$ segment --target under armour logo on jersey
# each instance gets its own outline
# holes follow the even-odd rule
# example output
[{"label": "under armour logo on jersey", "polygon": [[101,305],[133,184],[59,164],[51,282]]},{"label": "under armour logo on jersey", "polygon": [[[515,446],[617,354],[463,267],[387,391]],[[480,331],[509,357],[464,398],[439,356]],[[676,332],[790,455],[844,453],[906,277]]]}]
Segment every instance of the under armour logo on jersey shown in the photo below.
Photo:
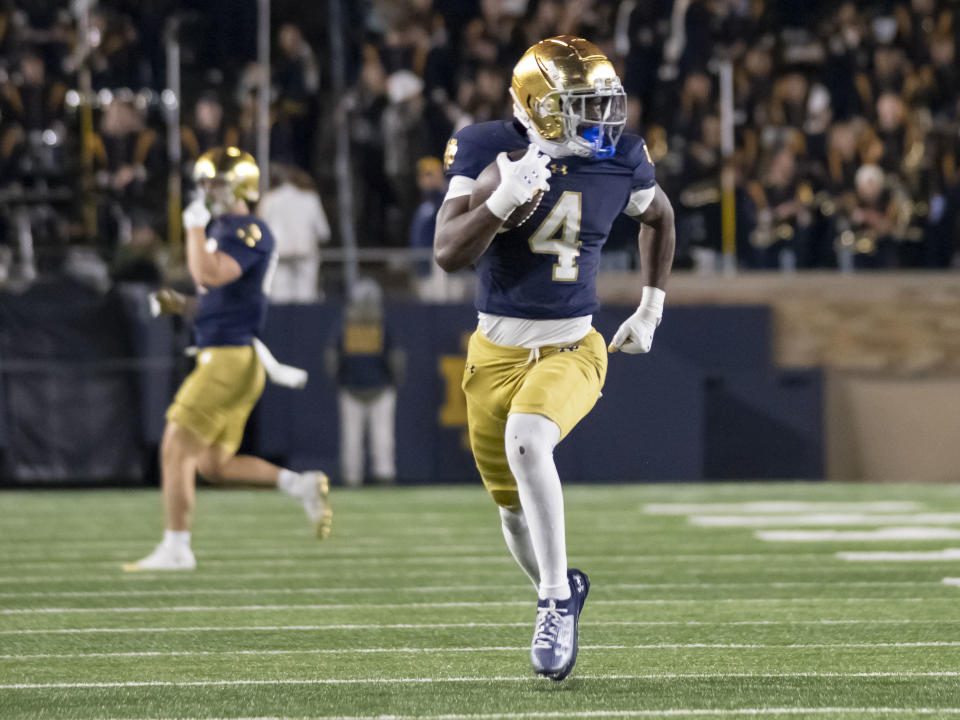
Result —
[{"label": "under armour logo on jersey", "polygon": [[474,374],[475,370],[475,365],[470,365],[468,369],[468,370],[470,374]]},{"label": "under armour logo on jersey", "polygon": [[568,170],[566,165],[557,163],[551,163],[549,167],[552,174],[557,175],[564,175],[568,174]]},{"label": "under armour logo on jersey", "polygon": [[561,347],[558,352],[574,352],[579,350],[579,344],[565,347]]}]

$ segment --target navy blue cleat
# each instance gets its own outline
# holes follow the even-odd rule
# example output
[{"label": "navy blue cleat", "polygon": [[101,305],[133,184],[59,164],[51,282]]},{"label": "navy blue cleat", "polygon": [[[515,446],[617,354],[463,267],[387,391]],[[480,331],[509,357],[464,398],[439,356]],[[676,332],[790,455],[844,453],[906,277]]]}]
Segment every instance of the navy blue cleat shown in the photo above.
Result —
[{"label": "navy blue cleat", "polygon": [[570,569],[567,574],[572,596],[568,600],[542,599],[538,601],[536,625],[531,648],[531,660],[534,670],[539,674],[559,682],[567,677],[575,665],[578,651],[578,620],[590,587],[589,579],[586,574],[576,569]]}]

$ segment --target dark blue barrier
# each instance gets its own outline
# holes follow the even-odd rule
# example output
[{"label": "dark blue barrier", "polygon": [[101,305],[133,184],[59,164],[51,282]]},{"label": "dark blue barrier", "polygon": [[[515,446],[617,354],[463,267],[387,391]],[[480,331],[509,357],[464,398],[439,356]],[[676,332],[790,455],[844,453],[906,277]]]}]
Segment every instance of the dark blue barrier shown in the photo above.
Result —
[{"label": "dark blue barrier", "polygon": [[729,372],[713,378],[707,383],[705,399],[706,413],[705,477],[724,479],[755,478],[822,478],[824,474],[824,453],[821,418],[823,413],[822,374],[819,370],[781,372]]},{"label": "dark blue barrier", "polygon": [[142,419],[136,375],[139,363],[131,344],[126,305],[117,293],[104,295],[77,281],[40,281],[21,294],[0,294],[0,376],[6,437],[0,479],[26,484],[70,482],[119,482],[142,481],[145,470],[144,428],[138,421]]},{"label": "dark blue barrier", "polygon": [[174,393],[174,368],[179,358],[174,354],[180,349],[176,347],[172,316],[151,318],[147,298],[151,288],[133,283],[119,286],[118,293],[122,297],[129,322],[130,342],[134,356],[144,361],[136,376],[140,406],[141,431],[143,439],[147,445],[160,445],[165,423],[164,413]]},{"label": "dark blue barrier", "polygon": [[[771,365],[770,310],[766,307],[669,307],[651,355],[612,354],[604,394],[593,411],[556,450],[563,477],[570,481],[691,480],[715,478],[819,478],[823,476],[822,379],[819,372],[781,372]],[[402,482],[474,482],[478,478],[466,440],[466,409],[460,383],[464,365],[466,340],[476,325],[476,312],[468,305],[425,305],[391,304],[386,314],[395,342],[407,352],[407,377],[398,394],[397,447],[398,479]],[[297,469],[320,467],[337,474],[339,447],[337,390],[324,371],[324,353],[340,321],[343,306],[332,303],[313,306],[287,305],[270,308],[264,340],[280,361],[309,369],[311,380],[302,392],[268,385],[244,447]],[[127,433],[112,434],[139,457],[161,440],[164,410],[173,395],[180,358],[173,324],[167,319],[150,319],[143,311],[142,292],[124,292],[128,330],[113,333],[133,351],[125,382],[135,397],[111,410],[129,413],[132,422],[119,424]],[[7,448],[7,460],[28,453],[36,464],[58,448],[24,447],[10,424],[11,386],[12,375],[8,371],[0,383],[0,448]],[[633,307],[606,307],[595,316],[595,326],[608,340]],[[64,358],[63,341],[42,349],[34,342],[15,345],[31,349],[33,358]],[[75,318],[58,305],[65,318],[63,337],[76,336]],[[43,409],[49,417],[72,416],[73,409],[52,407]],[[142,468],[127,464],[129,479],[144,477]],[[97,401],[102,416],[108,409],[106,396]],[[18,358],[7,344],[3,359]],[[0,336],[12,337],[9,321]],[[66,356],[69,364],[76,360],[76,349]],[[110,345],[93,352],[100,359]],[[20,400],[18,408],[38,407]],[[87,444],[94,456],[103,450]],[[68,441],[51,435],[50,443]]]},{"label": "dark blue barrier", "polygon": [[[771,308],[764,306],[737,306],[727,307],[705,306],[685,306],[666,309],[663,323],[656,333],[656,349],[668,348],[710,373],[723,371],[768,368],[772,365],[772,335]],[[616,310],[615,315],[620,319],[622,310]]]},{"label": "dark blue barrier", "polygon": [[[556,450],[565,479],[580,481],[653,480],[693,480],[707,478],[791,477],[820,478],[823,472],[821,379],[818,373],[776,373],[771,365],[770,313],[768,307],[672,307],[657,335],[654,352],[645,356],[611,355],[604,395],[594,410]],[[459,383],[465,358],[465,340],[476,325],[476,313],[468,306],[399,304],[389,307],[386,317],[396,341],[408,354],[408,376],[398,395],[397,440],[398,479],[402,482],[463,481],[477,478],[465,437],[466,415]],[[271,307],[265,340],[279,360],[307,368],[312,378],[304,392],[269,387],[261,401],[256,445],[265,455],[284,458],[294,467],[337,468],[338,434],[336,389],[323,372],[323,349],[331,339],[343,307],[332,305]],[[595,326],[608,339],[633,308],[607,307],[595,316]]]}]

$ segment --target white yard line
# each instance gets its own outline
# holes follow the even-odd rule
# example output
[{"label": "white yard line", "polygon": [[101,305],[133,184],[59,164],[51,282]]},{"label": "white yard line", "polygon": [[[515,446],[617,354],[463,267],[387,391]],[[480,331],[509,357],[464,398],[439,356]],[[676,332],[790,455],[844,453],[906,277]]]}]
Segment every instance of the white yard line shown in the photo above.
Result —
[{"label": "white yard line", "polygon": [[960,547],[935,551],[869,551],[859,552],[855,551],[845,552],[837,552],[836,557],[844,560],[858,562],[931,562],[960,560]]},{"label": "white yard line", "polygon": [[[63,583],[73,585],[79,582],[90,583],[121,583],[126,585],[138,582],[168,582],[174,578],[178,580],[195,578],[201,576],[206,579],[218,579],[234,581],[304,579],[305,576],[315,577],[322,568],[310,568],[308,572],[301,570],[297,572],[208,572],[205,564],[198,573],[180,574],[161,571],[120,572],[121,563],[109,563],[116,571],[104,574],[58,575],[46,575],[0,576],[0,585],[9,584],[19,585],[28,584]],[[381,581],[385,578],[403,578],[430,577],[455,575],[459,578],[464,572],[458,568],[419,570],[406,568],[393,572],[375,568],[367,569],[353,568],[350,577],[359,576],[373,577]],[[504,568],[471,568],[471,576],[494,576],[511,575],[515,577],[515,568],[504,564]],[[843,572],[848,572],[848,568],[842,568]]]},{"label": "white yard line", "polygon": [[748,528],[753,527],[867,526],[942,525],[960,525],[960,513],[873,514],[869,513],[813,513],[809,514],[763,515],[695,515],[688,518],[690,524],[702,527]]},{"label": "white yard line", "polygon": [[[494,590],[508,590],[525,591],[530,590],[529,584],[514,584],[419,586],[404,587],[402,592],[393,587],[350,587],[340,588],[318,587],[292,588],[185,588],[154,590],[61,591],[0,592],[0,598],[10,599],[25,598],[87,598],[110,597],[154,597],[204,595],[249,595],[272,594],[288,595],[305,594],[353,594],[370,593],[374,594],[421,593],[472,592]],[[939,581],[806,581],[774,582],[732,582],[712,583],[708,582],[686,583],[626,583],[604,584],[605,590],[628,590],[713,589],[744,587],[763,587],[786,588],[814,587],[822,588],[826,585],[833,587],[919,587],[940,585]]]},{"label": "white yard line", "polygon": [[754,513],[769,513],[842,512],[908,512],[922,509],[922,504],[911,501],[821,502],[795,501],[756,501],[754,502],[681,503],[652,503],[644,505],[643,509],[646,514],[663,515],[678,515]]},{"label": "white yard line", "polygon": [[[101,658],[203,656],[266,656],[299,655],[429,654],[460,653],[528,652],[529,646],[475,646],[471,647],[389,647],[318,649],[227,650],[219,651],[150,651],[67,653],[13,654],[0,655],[0,660],[15,660]],[[615,650],[693,650],[697,649],[754,650],[837,649],[867,649],[890,648],[900,649],[923,648],[960,647],[960,641],[928,641],[923,642],[873,643],[797,643],[793,644],[721,643],[668,643],[617,645],[580,645],[581,649],[594,651]]]},{"label": "white yard line", "polygon": [[[428,555],[418,556],[389,557],[326,555],[319,551],[314,554],[292,557],[282,552],[272,556],[253,558],[223,559],[212,552],[205,558],[202,549],[199,553],[203,566],[226,567],[307,567],[313,563],[320,563],[324,565],[345,563],[350,565],[363,564],[379,566],[417,564],[441,565],[449,563],[457,565],[494,564],[504,563],[511,558],[503,554],[448,556]],[[10,571],[20,568],[52,568],[105,567],[118,568],[125,560],[132,561],[137,559],[136,552],[133,557],[127,556],[115,559],[37,560],[8,560],[0,559],[0,566]]]},{"label": "white yard line", "polygon": [[[622,710],[597,710],[550,712],[419,715],[313,716],[290,718],[278,717],[214,718],[196,718],[187,720],[550,720],[556,718],[615,718],[754,717],[769,717],[792,716],[867,714],[872,715],[905,715],[911,717],[927,715],[960,715],[960,708],[883,708],[861,707],[798,707],[794,708],[722,708]],[[153,720],[183,720],[182,718],[152,719]],[[129,719],[108,719],[113,720],[133,720]]]},{"label": "white yard line", "polygon": [[[204,595],[248,595],[271,594],[291,595],[298,594],[349,594],[372,593],[377,594],[416,593],[455,592],[459,591],[472,592],[491,590],[530,590],[532,586],[528,584],[515,584],[464,585],[404,587],[401,591],[394,587],[371,588],[363,587],[330,588],[326,587],[285,588],[184,588],[157,590],[74,591],[0,592],[0,598],[47,598],[150,597]],[[822,587],[823,583],[817,585]]]},{"label": "white yard line", "polygon": [[[220,545],[210,546],[200,544],[212,555],[224,561],[234,561],[279,558],[295,561],[311,561],[320,558],[327,560],[342,560],[392,555],[389,549],[390,538],[383,538],[379,545],[371,545],[365,548],[340,548],[329,554],[321,554],[316,551],[291,550],[291,545],[282,546],[246,548]],[[139,552],[149,549],[149,543],[128,544],[128,549],[117,549],[116,543],[111,550],[94,552],[74,548],[70,542],[65,542],[60,546],[34,552],[5,552],[2,562],[10,564],[74,561],[78,560],[87,561],[93,556],[102,562],[121,562],[128,561]],[[481,556],[490,549],[490,544],[459,545],[445,543],[440,546],[403,546],[403,556],[411,558],[456,558],[464,556]]]},{"label": "white yard line", "polygon": [[[28,683],[0,684],[0,690],[122,688],[254,686],[315,685],[391,685],[460,683],[537,682],[529,675],[519,676],[478,677],[336,678],[306,678],[206,680],[186,681],[115,681],[93,682]],[[887,678],[898,679],[925,678],[960,678],[960,671],[898,671],[894,672],[809,672],[787,673],[659,673],[623,675],[577,675],[578,680],[612,681],[663,680],[760,679],[796,679],[800,678],[821,679]]]},{"label": "white yard line", "polygon": [[771,542],[822,542],[855,541],[882,542],[894,540],[899,541],[952,540],[960,539],[960,529],[956,530],[944,528],[922,527],[892,527],[875,530],[864,531],[842,530],[786,530],[756,531],[755,536],[761,540]]},{"label": "white yard line", "polygon": [[[253,580],[303,580],[307,572],[249,572],[209,573],[204,565],[199,572],[185,575],[155,572],[88,574],[60,576],[46,575],[0,576],[0,585],[55,584],[67,584],[72,586],[78,583],[92,584],[105,583],[131,585],[141,582],[150,583],[169,582],[172,578],[181,583],[183,579],[220,579],[238,583]],[[846,576],[850,569],[842,565],[825,565],[822,561],[835,557],[835,553],[823,553],[771,554],[763,556],[771,558],[772,567],[759,567],[750,569],[755,576],[761,576],[766,573],[787,574],[791,577],[813,573],[818,576],[833,573]],[[351,577],[371,577],[382,583],[384,578],[402,578],[408,581],[412,578],[425,577],[431,578],[451,576],[462,577],[462,569],[452,568],[421,570],[405,568],[393,572],[374,568],[366,569],[356,568],[351,571]],[[471,576],[503,579],[516,577],[516,566],[505,565],[501,568],[471,568]],[[678,573],[672,568],[633,567],[631,574],[675,577]],[[815,559],[821,563],[814,567],[792,568],[786,573],[782,567],[778,567],[776,561],[798,559]],[[311,568],[309,577],[314,577],[318,574]],[[119,564],[111,564],[115,568],[119,568]],[[739,570],[731,567],[730,571]]]},{"label": "white yard line", "polygon": [[[14,608],[0,609],[0,615],[106,614],[225,612],[260,612],[298,610],[389,609],[468,608],[501,607],[531,607],[531,601],[526,600],[510,601],[476,601],[381,603],[234,605],[96,607],[68,608],[55,607],[47,608]],[[915,603],[929,602],[932,598],[916,597],[877,597],[873,598],[829,597],[809,597],[805,598],[674,598],[599,600],[592,601],[590,605],[619,606],[628,605],[715,604],[815,603],[821,602],[850,604],[905,602]]]},{"label": "white yard line", "polygon": [[[513,567],[513,561],[506,552],[489,555],[436,557],[342,557],[325,555],[321,552],[304,558],[293,559],[282,557],[257,559],[231,560],[216,559],[215,553],[209,553],[209,558],[202,549],[198,553],[202,567],[255,567],[259,566],[278,567],[318,567],[311,563],[325,566],[335,563],[346,563],[352,565],[394,566],[399,564],[434,565],[450,564],[454,566],[485,564],[501,564],[507,567]],[[757,561],[765,563],[778,560],[823,559],[824,553],[776,554],[759,552],[753,553],[719,554],[601,555],[575,555],[578,561],[594,563],[621,563],[638,564],[656,562],[672,563],[681,562],[744,562]],[[75,570],[79,567],[97,566],[119,569],[120,562],[99,560],[81,561],[5,561],[0,557],[0,565],[7,572],[22,568],[63,568]],[[19,582],[16,576],[0,577],[0,582]]]},{"label": "white yard line", "polygon": [[947,577],[942,580],[943,584],[954,586],[960,586],[960,578],[954,577]]},{"label": "white yard line", "polygon": [[[530,622],[469,622],[465,623],[396,623],[392,624],[374,623],[359,624],[277,625],[213,626],[188,626],[65,628],[0,630],[0,635],[91,634],[185,633],[208,632],[230,632],[337,631],[401,629],[399,630],[494,628],[528,627]],[[776,626],[835,626],[858,625],[901,625],[958,624],[960,620],[866,619],[820,619],[816,620],[760,620],[738,621],[609,621],[587,622],[583,626],[596,627],[616,626],[627,627],[653,627]]]}]

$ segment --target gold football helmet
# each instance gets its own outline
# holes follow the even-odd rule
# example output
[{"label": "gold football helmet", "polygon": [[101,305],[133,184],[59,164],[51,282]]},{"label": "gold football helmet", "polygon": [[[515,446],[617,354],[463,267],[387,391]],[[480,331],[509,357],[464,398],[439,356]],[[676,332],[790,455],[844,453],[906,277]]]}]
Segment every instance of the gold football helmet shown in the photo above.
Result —
[{"label": "gold football helmet", "polygon": [[260,171],[253,155],[231,146],[214,148],[202,154],[194,164],[193,179],[205,194],[208,206],[214,214],[221,214],[229,211],[235,200],[242,200],[249,203],[255,203],[259,198]]},{"label": "gold football helmet", "polygon": [[565,35],[546,39],[528,49],[514,68],[510,92],[513,99],[515,117],[526,127],[531,140],[552,156],[572,155],[601,158],[612,156],[626,122],[626,96],[612,64],[597,46],[581,38]]}]

